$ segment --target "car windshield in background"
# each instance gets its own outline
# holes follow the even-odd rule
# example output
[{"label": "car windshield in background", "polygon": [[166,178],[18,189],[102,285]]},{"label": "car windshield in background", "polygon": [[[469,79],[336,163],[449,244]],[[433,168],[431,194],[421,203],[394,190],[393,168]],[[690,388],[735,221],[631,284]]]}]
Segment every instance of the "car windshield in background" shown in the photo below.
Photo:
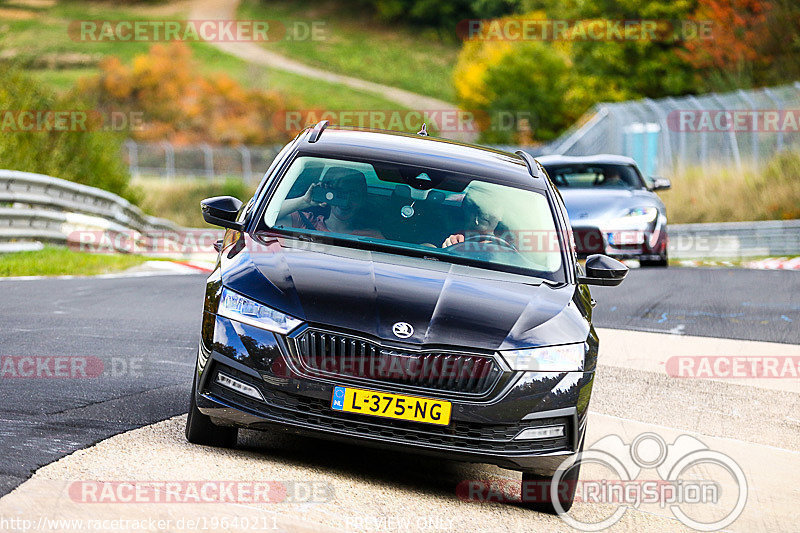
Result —
[{"label": "car windshield in background", "polygon": [[298,157],[286,172],[265,210],[264,221],[268,228],[337,238],[344,242],[357,241],[392,247],[393,252],[431,255],[441,260],[450,260],[487,268],[530,274],[555,281],[563,281],[560,237],[556,231],[550,206],[545,196],[539,192],[483,181],[476,177],[443,170],[382,162],[361,162],[315,157]]},{"label": "car windshield in background", "polygon": [[589,165],[554,165],[546,167],[547,172],[558,188],[574,188],[639,189],[644,187],[640,177],[635,169],[628,165],[604,164],[593,164]]}]

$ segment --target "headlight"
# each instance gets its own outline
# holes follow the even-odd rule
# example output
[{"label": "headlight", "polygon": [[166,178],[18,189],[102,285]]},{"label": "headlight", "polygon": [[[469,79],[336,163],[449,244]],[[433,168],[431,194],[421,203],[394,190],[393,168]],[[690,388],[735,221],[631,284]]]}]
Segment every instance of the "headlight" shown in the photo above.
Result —
[{"label": "headlight", "polygon": [[602,228],[604,232],[633,230],[646,230],[657,218],[659,214],[657,208],[653,207],[639,207],[630,209],[629,211],[618,217],[609,219],[602,223]]},{"label": "headlight", "polygon": [[513,370],[536,371],[553,371],[557,372],[582,371],[584,367],[585,343],[540,347],[527,349],[506,351],[501,352],[502,356]]},{"label": "headlight", "polygon": [[654,207],[638,207],[630,210],[627,214],[622,217],[622,219],[629,223],[635,223],[639,222],[643,224],[648,224],[653,222],[658,217],[658,210]]},{"label": "headlight", "polygon": [[223,287],[218,311],[218,315],[277,333],[285,334],[297,327],[302,321],[256,302]]}]

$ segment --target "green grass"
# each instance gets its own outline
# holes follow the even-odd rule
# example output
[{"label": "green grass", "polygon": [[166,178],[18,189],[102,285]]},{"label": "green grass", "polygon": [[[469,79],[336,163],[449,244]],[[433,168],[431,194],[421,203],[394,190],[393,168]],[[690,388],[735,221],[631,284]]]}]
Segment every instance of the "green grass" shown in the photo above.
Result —
[{"label": "green grass", "polygon": [[800,147],[774,154],[771,159],[758,165],[746,165],[740,170],[731,165],[690,168],[682,173],[671,176],[672,188],[659,194],[665,204],[669,223],[692,223],[792,219],[800,218]]},{"label": "green grass", "polygon": [[393,86],[451,102],[456,101],[452,81],[452,70],[461,46],[457,40],[442,39],[435,32],[382,23],[367,14],[363,7],[342,1],[322,0],[310,3],[297,0],[281,0],[265,2],[257,0],[244,0],[239,6],[238,19],[280,21],[285,28],[304,28],[323,21],[318,27],[323,30],[326,38],[321,40],[305,39],[294,40],[286,39],[262,44],[267,48],[310,65],[343,74]]},{"label": "green grass", "polygon": [[91,42],[71,39],[69,32],[70,22],[84,20],[125,20],[155,18],[145,16],[143,11],[120,8],[115,8],[109,3],[62,1],[46,9],[27,8],[23,6],[16,6],[15,10],[29,9],[35,17],[27,19],[3,19],[0,11],[0,20],[7,29],[4,33],[2,44],[4,49],[15,51],[18,59],[23,63],[46,54],[81,54],[93,60],[108,55],[117,55],[125,62],[129,62],[137,54],[146,53],[151,43],[141,42],[115,42],[111,41]]},{"label": "green grass", "polygon": [[19,276],[93,275],[122,271],[152,259],[145,256],[121,254],[99,254],[74,251],[64,247],[48,246],[38,251],[17,252],[0,254],[0,277]]},{"label": "green grass", "polygon": [[211,75],[220,72],[224,72],[245,86],[277,91],[290,99],[289,107],[293,109],[362,110],[378,109],[376,110],[399,109],[398,105],[375,94],[356,90],[340,84],[311,79],[298,75],[275,69],[252,65],[238,58],[224,53],[208,43],[191,43],[191,47],[203,73]]},{"label": "green grass", "polygon": [[79,79],[92,76],[99,73],[99,68],[86,67],[84,68],[58,69],[51,70],[41,69],[26,69],[26,73],[43,85],[51,88],[58,92],[65,92],[73,88]]},{"label": "green grass", "polygon": [[133,181],[132,185],[141,199],[140,205],[142,209],[151,214],[162,218],[166,218],[184,227],[200,228],[205,227],[212,227],[203,220],[200,208],[200,201],[209,197],[225,195],[233,196],[243,201],[247,201],[255,193],[256,183],[249,187],[243,184],[240,179],[219,180],[211,182],[198,179],[182,179],[166,180],[158,178],[140,178]]},{"label": "green grass", "polygon": [[[105,56],[115,55],[128,65],[136,55],[147,53],[153,42],[89,42],[73,40],[68,33],[70,21],[86,20],[182,19],[186,13],[151,14],[151,9],[168,9],[168,3],[150,2],[117,7],[113,3],[62,1],[49,8],[32,8],[22,5],[13,5],[14,11],[28,10],[33,17],[25,19],[4,18],[0,8],[0,28],[3,36],[0,40],[0,48],[15,52],[16,60],[31,75],[44,85],[61,92],[71,90],[79,78],[91,76],[99,72],[98,62]],[[326,109],[349,110],[376,109],[397,109],[398,105],[371,93],[358,91],[342,85],[315,80],[269,68],[251,65],[240,59],[224,53],[207,43],[191,41],[190,46],[201,71],[208,75],[224,72],[246,87],[274,90],[284,95],[293,109]],[[45,55],[64,57],[82,57],[87,63],[78,65],[66,65],[56,69],[32,67],[32,62]],[[1,9],[12,5],[0,4]]]}]

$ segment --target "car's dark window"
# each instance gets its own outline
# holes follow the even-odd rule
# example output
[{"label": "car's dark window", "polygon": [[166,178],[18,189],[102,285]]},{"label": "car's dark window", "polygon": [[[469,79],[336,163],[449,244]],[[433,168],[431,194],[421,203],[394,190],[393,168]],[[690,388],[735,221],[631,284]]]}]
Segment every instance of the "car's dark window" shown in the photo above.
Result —
[{"label": "car's dark window", "polygon": [[370,242],[390,246],[399,253],[424,251],[441,259],[467,260],[485,267],[513,267],[539,273],[553,274],[562,270],[561,249],[552,213],[546,196],[540,192],[484,181],[476,177],[449,171],[387,162],[368,162],[304,156],[295,159],[282,178],[264,211],[263,224],[268,228],[300,233],[321,234],[346,241]]},{"label": "car's dark window", "polygon": [[580,188],[635,189],[644,188],[641,178],[635,168],[631,165],[609,164],[571,164],[567,165],[546,165],[546,170],[556,185],[561,188]]}]

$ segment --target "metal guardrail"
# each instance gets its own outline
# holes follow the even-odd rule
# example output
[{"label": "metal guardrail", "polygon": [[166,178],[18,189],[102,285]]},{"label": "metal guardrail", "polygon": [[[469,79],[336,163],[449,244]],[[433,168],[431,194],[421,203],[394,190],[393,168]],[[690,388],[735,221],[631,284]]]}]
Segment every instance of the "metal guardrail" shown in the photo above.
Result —
[{"label": "metal guardrail", "polygon": [[81,229],[92,229],[106,231],[112,234],[130,234],[132,230],[145,236],[154,232],[177,231],[181,229],[172,222],[144,214],[140,209],[121,197],[107,191],[44,175],[11,170],[0,170],[0,242],[31,241],[66,243],[74,231]]},{"label": "metal guardrail", "polygon": [[762,256],[800,256],[800,220],[714,223],[682,224],[673,224],[668,226],[670,257],[678,259],[721,258],[740,258]]},{"label": "metal guardrail", "polygon": [[[150,234],[157,234],[163,240],[165,232],[184,233],[184,229],[169,221],[144,214],[139,208],[115,194],[95,188],[44,175],[10,170],[0,170],[0,242],[29,241],[67,243],[73,233],[86,229],[106,231],[111,237],[120,236],[129,239],[133,231],[140,233],[144,239]],[[688,224],[672,224],[668,227],[671,257],[678,259],[754,257],[759,256],[800,256],[800,220],[774,221]],[[130,243],[121,242],[120,249],[129,249]]]}]

